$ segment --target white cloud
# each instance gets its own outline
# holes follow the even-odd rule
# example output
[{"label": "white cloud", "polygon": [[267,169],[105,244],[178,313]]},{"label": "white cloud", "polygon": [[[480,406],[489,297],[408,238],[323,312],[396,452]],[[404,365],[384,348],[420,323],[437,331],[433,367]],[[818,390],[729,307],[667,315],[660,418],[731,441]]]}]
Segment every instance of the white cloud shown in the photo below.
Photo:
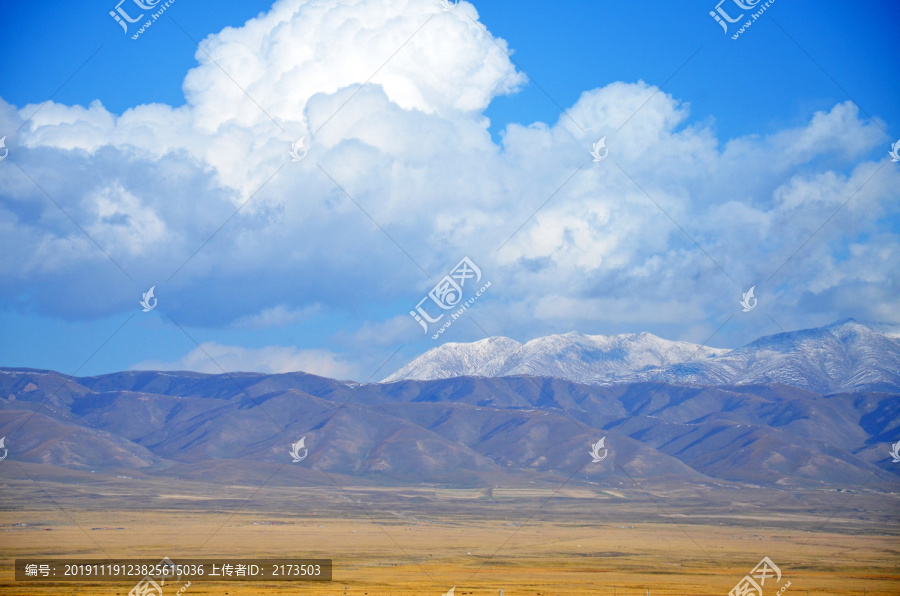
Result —
[{"label": "white cloud", "polygon": [[395,346],[401,343],[410,343],[420,338],[423,330],[415,324],[411,324],[412,320],[407,314],[402,314],[381,322],[368,322],[350,334],[338,334],[337,341],[347,347],[364,350],[373,346],[378,347]]},{"label": "white cloud", "polygon": [[177,360],[169,362],[150,360],[133,365],[131,370],[186,370],[219,375],[223,372],[244,372],[283,373],[299,371],[337,379],[350,379],[358,374],[354,367],[339,356],[327,350],[303,350],[292,347],[278,346],[269,346],[255,349],[224,345],[213,342],[205,342]]},{"label": "white cloud", "polygon": [[[711,122],[689,124],[689,105],[645,82],[614,82],[583,93],[556,123],[510,124],[494,144],[483,111],[495,96],[513,91],[524,82],[496,40],[477,24],[476,9],[466,2],[445,13],[434,3],[405,0],[281,0],[265,15],[206,38],[185,81],[186,106],[141,105],[115,116],[96,102],[85,108],[49,102],[15,138],[16,158],[132,276],[180,298],[178,317],[184,324],[259,329],[302,323],[316,315],[307,305],[320,304],[332,314],[372,319],[336,336],[338,345],[386,345],[421,332],[406,312],[464,255],[476,261],[494,285],[478,306],[493,331],[526,340],[539,332],[598,331],[598,326],[641,322],[705,330],[709,320],[735,307],[739,291],[753,285],[800,327],[807,318],[861,311],[891,315],[894,294],[869,287],[900,277],[894,193],[900,182],[896,168],[882,168],[865,157],[887,140],[849,101],[811,115],[807,124],[762,135],[720,141]],[[134,307],[135,287],[111,281],[118,273],[90,241],[24,177],[12,170],[0,180],[0,250],[11,256],[0,268],[0,295],[20,295],[26,286],[40,314],[71,317],[76,304],[90,304],[91,317]],[[13,108],[0,101],[2,130],[16,130],[36,106]],[[289,144],[305,134],[311,150],[302,163],[288,161]],[[594,164],[587,152],[598,138],[607,135],[608,159]],[[341,370],[333,354],[318,354],[317,366]],[[275,352],[278,362],[292,362],[313,352]],[[796,251],[787,268],[767,287],[762,283]],[[207,56],[207,52],[278,124],[263,112]],[[852,195],[848,204],[804,246],[805,241]],[[106,278],[101,295],[85,279]],[[160,283],[187,262],[168,288]],[[500,245],[529,220],[499,252]]]},{"label": "white cloud", "polygon": [[264,309],[259,313],[242,317],[234,323],[235,327],[244,327],[248,328],[261,329],[273,327],[282,327],[299,323],[304,321],[322,312],[321,306],[317,305],[301,308],[292,308],[284,304],[280,304],[273,307]]},{"label": "white cloud", "polygon": [[131,253],[142,254],[150,247],[166,241],[166,225],[151,206],[143,204],[140,199],[117,183],[100,190],[91,198],[96,209],[94,222],[87,231],[93,237],[100,242],[123,247]]}]

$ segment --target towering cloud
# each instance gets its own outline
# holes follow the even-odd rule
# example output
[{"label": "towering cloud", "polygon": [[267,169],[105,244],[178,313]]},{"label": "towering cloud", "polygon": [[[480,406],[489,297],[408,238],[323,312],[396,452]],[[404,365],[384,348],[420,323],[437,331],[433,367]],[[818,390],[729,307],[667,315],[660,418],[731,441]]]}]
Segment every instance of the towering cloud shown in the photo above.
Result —
[{"label": "towering cloud", "polygon": [[[605,322],[651,329],[657,333],[703,341],[719,316],[734,309],[741,290],[757,283],[757,294],[779,303],[782,324],[793,329],[844,315],[900,322],[894,309],[900,265],[895,197],[889,191],[900,186],[896,170],[870,155],[888,139],[849,102],[815,114],[799,126],[760,136],[719,140],[711,122],[691,123],[688,104],[643,81],[616,82],[584,92],[556,123],[510,124],[494,143],[484,111],[496,96],[516,92],[527,80],[511,63],[506,42],[484,26],[470,3],[442,12],[439,4],[409,0],[282,0],[264,15],[204,39],[184,80],[185,106],[147,104],[113,115],[97,101],[86,107],[48,103],[7,143],[14,149],[0,182],[0,298],[3,307],[16,307],[24,294],[37,314],[84,320],[133,308],[135,292],[154,284],[183,323],[198,326],[245,325],[316,307],[333,313],[374,311],[362,332],[387,323],[418,300],[462,255],[472,258],[492,281],[491,296],[477,307],[492,333],[529,337]],[[2,130],[17,130],[38,107],[0,104]],[[594,164],[587,150],[604,135],[610,157]],[[309,155],[293,163],[287,150],[305,136]],[[410,338],[420,331],[410,317]]]}]

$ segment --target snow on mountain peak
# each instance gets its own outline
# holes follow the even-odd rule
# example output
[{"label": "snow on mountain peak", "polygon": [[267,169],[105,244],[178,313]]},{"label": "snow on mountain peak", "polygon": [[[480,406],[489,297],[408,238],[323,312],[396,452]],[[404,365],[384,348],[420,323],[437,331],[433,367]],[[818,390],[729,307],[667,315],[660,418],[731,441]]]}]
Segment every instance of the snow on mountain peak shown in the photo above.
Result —
[{"label": "snow on mountain peak", "polygon": [[900,387],[900,341],[852,319],[847,319],[826,326],[765,336],[719,357],[688,367],[681,365],[634,374],[627,380],[668,380],[673,382],[704,385],[723,384],[753,384],[776,383],[798,387],[822,393],[868,389],[874,390],[891,387]]},{"label": "snow on mountain peak", "polygon": [[557,378],[585,384],[604,385],[615,383],[665,380],[674,383],[704,385],[774,383],[794,386],[822,393],[867,389],[876,390],[900,386],[900,340],[851,319],[846,319],[826,326],[765,336],[735,350],[718,349],[690,343],[666,340],[646,332],[620,335],[586,335],[574,332],[537,338],[522,344],[506,337],[494,337],[471,343],[448,343],[430,350],[382,381],[430,380],[464,376],[500,377],[523,375]]},{"label": "snow on mountain peak", "polygon": [[469,343],[446,343],[429,351],[386,378],[383,382],[389,382],[408,379],[425,380],[442,379],[461,376],[482,376],[486,377],[501,376],[497,373],[502,369],[502,364],[509,355],[521,347],[520,343],[512,339],[500,336]]},{"label": "snow on mountain peak", "polygon": [[585,335],[574,331],[566,334],[541,337],[522,344],[506,337],[494,337],[470,343],[448,343],[430,350],[388,377],[383,382],[406,380],[429,380],[463,376],[495,377],[525,375],[561,378],[580,383],[596,383],[624,374],[722,354],[728,351],[689,343],[665,340],[648,333],[616,335]]}]

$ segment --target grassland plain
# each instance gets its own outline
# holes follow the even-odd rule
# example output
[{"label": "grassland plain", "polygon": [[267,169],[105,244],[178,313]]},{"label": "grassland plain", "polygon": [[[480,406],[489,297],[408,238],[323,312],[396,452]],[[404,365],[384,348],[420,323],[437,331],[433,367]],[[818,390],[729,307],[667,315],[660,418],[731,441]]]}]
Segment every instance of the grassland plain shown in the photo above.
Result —
[{"label": "grassland plain", "polygon": [[440,595],[455,585],[457,595],[568,595],[725,594],[765,555],[783,570],[782,584],[792,582],[784,594],[900,595],[900,526],[896,518],[900,496],[880,493],[791,492],[648,488],[517,488],[460,490],[424,487],[223,487],[194,482],[96,478],[95,483],[31,482],[6,478],[4,508],[0,515],[0,592],[10,595],[127,594],[134,583],[30,584],[13,580],[13,560],[18,557],[183,557],[298,557],[334,559],[334,580],[329,583],[289,582],[241,583],[194,581],[183,595]]}]

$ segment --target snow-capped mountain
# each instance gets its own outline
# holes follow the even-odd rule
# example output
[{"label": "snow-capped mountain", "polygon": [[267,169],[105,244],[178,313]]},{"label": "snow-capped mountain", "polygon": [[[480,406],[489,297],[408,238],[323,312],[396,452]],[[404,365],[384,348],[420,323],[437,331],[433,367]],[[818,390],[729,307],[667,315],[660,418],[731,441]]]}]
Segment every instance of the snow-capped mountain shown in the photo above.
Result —
[{"label": "snow-capped mountain", "polygon": [[798,387],[821,393],[830,393],[842,391],[873,390],[900,387],[900,340],[875,330],[851,319],[822,327],[761,337],[743,347],[703,362],[681,363],[663,369],[637,372],[624,380],[631,381],[666,379],[672,382],[704,385],[776,383]]},{"label": "snow-capped mountain", "polygon": [[471,343],[448,343],[430,350],[388,377],[383,382],[406,380],[433,380],[464,376],[498,377],[521,375],[552,377],[588,384],[602,384],[619,377],[640,371],[653,370],[679,363],[706,359],[729,351],[685,342],[669,341],[647,333],[605,336],[568,333],[539,338],[522,344],[506,337],[494,337]]},{"label": "snow-capped mountain", "polygon": [[430,350],[382,381],[431,380],[465,376],[498,377],[521,375],[559,378],[584,384],[605,385],[616,383],[664,380],[681,384],[709,385],[775,383],[798,387],[822,393],[900,387],[900,340],[849,319],[823,327],[766,336],[735,350],[716,349],[690,343],[665,340],[648,333],[607,336],[591,336],[574,333],[539,338],[522,344],[506,337],[495,337],[471,343],[449,343]]}]

